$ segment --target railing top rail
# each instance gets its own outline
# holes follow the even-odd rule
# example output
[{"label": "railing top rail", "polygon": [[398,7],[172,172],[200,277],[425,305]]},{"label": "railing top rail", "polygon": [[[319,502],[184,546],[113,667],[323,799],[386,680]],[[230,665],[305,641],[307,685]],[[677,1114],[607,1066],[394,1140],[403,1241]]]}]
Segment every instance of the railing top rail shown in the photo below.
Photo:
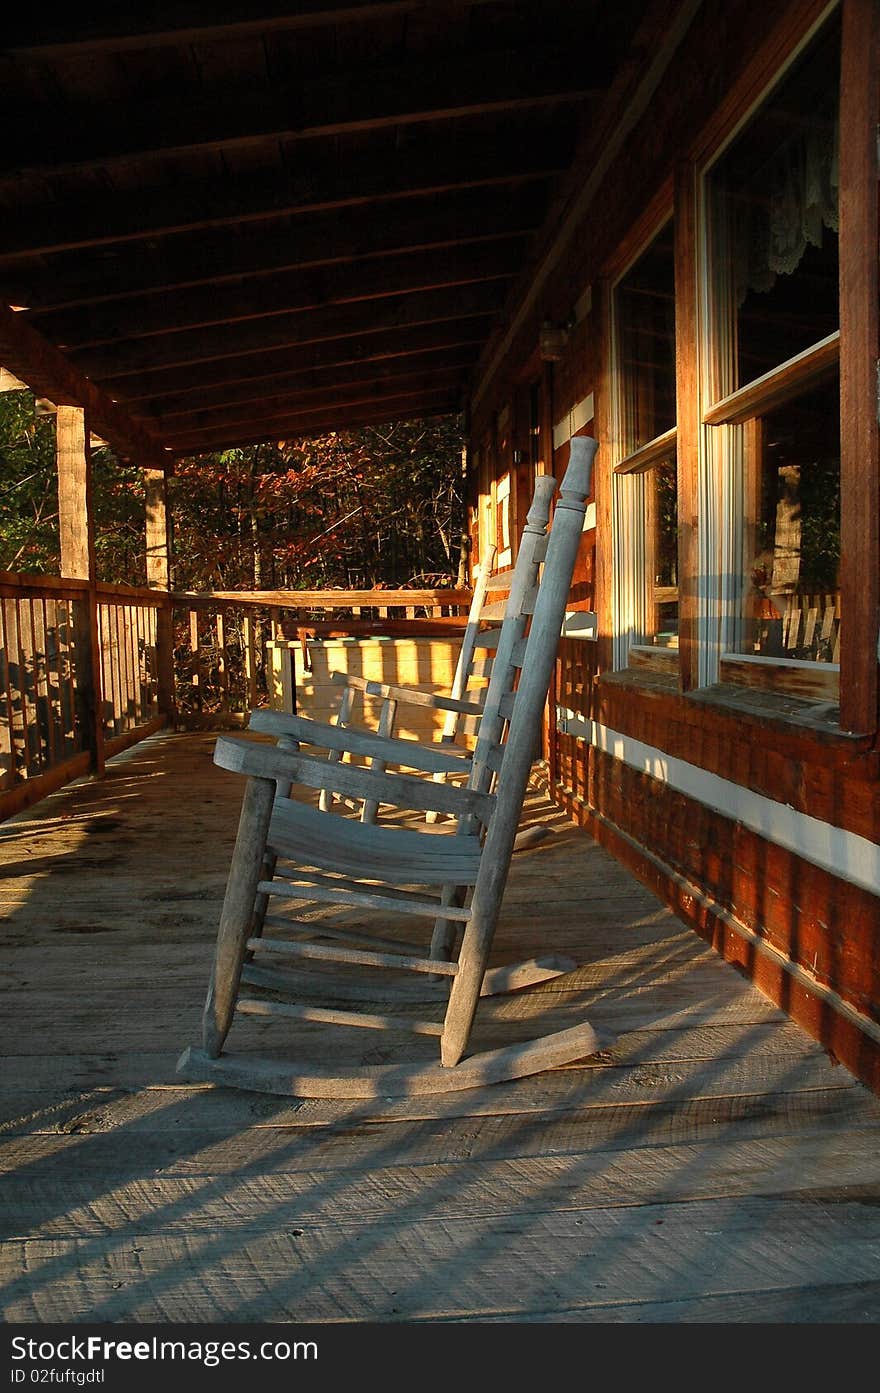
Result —
[{"label": "railing top rail", "polygon": [[[466,588],[385,589],[381,588],[359,590],[331,589],[310,590],[170,591],[98,581],[94,587],[98,598],[128,600],[163,608],[169,604],[194,607],[222,605],[304,610],[337,610],[353,608],[456,607],[467,609],[471,600],[471,590]],[[19,596],[49,596],[75,598],[89,592],[89,582],[82,578],[0,571],[0,596],[7,598]]]},{"label": "railing top rail", "polygon": [[[29,597],[79,598],[87,594],[90,588],[89,580],[82,578],[4,571],[0,571],[0,593],[4,598]],[[136,601],[159,607],[169,604],[169,596],[166,592],[143,586],[131,586],[106,582],[97,582],[94,587],[98,598]]]},{"label": "railing top rail", "polygon": [[95,587],[98,599],[109,599],[132,600],[158,607],[163,607],[170,602],[169,592],[142,586],[128,586],[123,584],[98,582]]},{"label": "railing top rail", "polygon": [[424,605],[469,605],[471,597],[470,589],[435,588],[429,589],[377,589],[351,590],[336,589],[285,591],[277,590],[253,591],[229,591],[171,592],[171,600],[177,605],[192,605],[217,603],[233,605],[237,604],[302,609],[331,609],[357,607],[402,607]]},{"label": "railing top rail", "polygon": [[6,571],[0,571],[0,591],[6,598],[18,595],[57,595],[61,597],[72,594],[81,595],[88,592],[89,584],[88,580],[37,574],[29,574]]}]

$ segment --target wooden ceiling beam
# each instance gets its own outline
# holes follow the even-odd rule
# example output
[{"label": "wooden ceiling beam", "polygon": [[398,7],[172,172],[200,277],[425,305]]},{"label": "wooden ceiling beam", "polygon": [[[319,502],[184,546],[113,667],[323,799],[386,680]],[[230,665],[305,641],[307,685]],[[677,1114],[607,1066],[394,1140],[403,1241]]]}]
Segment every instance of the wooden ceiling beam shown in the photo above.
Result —
[{"label": "wooden ceiling beam", "polygon": [[25,175],[70,174],[186,154],[228,151],[284,142],[319,139],[479,115],[488,117],[544,105],[578,103],[603,89],[584,75],[602,71],[602,59],[593,54],[588,65],[578,50],[569,47],[468,52],[445,64],[411,61],[395,67],[369,68],[301,81],[286,87],[249,83],[241,87],[173,92],[136,101],[14,108],[4,113],[4,140],[0,148],[0,179],[14,181]]},{"label": "wooden ceiling beam", "polygon": [[97,382],[112,381],[171,368],[185,368],[200,362],[208,362],[335,340],[351,340],[361,347],[372,335],[398,329],[493,315],[503,302],[505,281],[492,281],[479,284],[388,297],[380,301],[338,305],[300,313],[284,314],[227,326],[219,326],[74,352],[70,355],[81,371]]},{"label": "wooden ceiling beam", "polygon": [[168,469],[171,462],[161,443],[142,421],[133,421],[125,408],[93,382],[89,380],[60,352],[6,305],[0,305],[0,363],[39,396],[46,397],[57,405],[74,405],[85,409],[90,429],[108,442],[117,453],[146,468]]},{"label": "wooden ceiling beam", "polygon": [[461,405],[453,394],[446,393],[432,399],[422,394],[409,398],[401,398],[376,405],[351,406],[328,411],[326,415],[305,416],[293,415],[270,422],[255,421],[252,426],[229,427],[214,434],[206,432],[190,440],[181,437],[176,443],[168,442],[173,456],[189,455],[274,440],[356,429],[361,426],[407,419],[419,419],[431,416],[457,414]]},{"label": "wooden ceiling beam", "polygon": [[459,321],[449,321],[406,329],[385,330],[354,340],[336,340],[314,344],[289,346],[267,353],[159,370],[137,377],[124,378],[112,383],[112,392],[129,407],[136,402],[149,402],[173,393],[179,398],[193,392],[216,391],[225,385],[257,384],[284,374],[304,373],[406,359],[415,354],[465,346],[472,348],[485,342],[488,332],[488,319],[474,319]]},{"label": "wooden ceiling beam", "polygon": [[40,331],[69,351],[158,337],[194,330],[367,301],[374,304],[385,297],[511,279],[522,263],[521,238],[499,243],[487,243],[409,254],[305,272],[297,271],[222,286],[189,288],[172,296],[160,295],[40,317]]},{"label": "wooden ceiling beam", "polygon": [[13,267],[0,274],[0,297],[7,303],[28,306],[33,316],[83,305],[91,306],[149,295],[177,292],[193,286],[221,285],[244,279],[386,257],[414,250],[426,251],[483,241],[492,242],[533,232],[540,225],[546,201],[542,190],[533,186],[526,190],[469,190],[440,199],[416,199],[381,213],[370,207],[351,209],[344,215],[322,213],[304,215],[291,222],[237,236],[221,232],[166,239],[157,251],[138,245],[109,254],[65,254],[52,260],[50,268]]},{"label": "wooden ceiling beam", "polygon": [[146,419],[157,432],[160,422],[163,430],[184,428],[188,419],[203,413],[247,403],[257,397],[264,401],[275,401],[319,391],[390,386],[402,380],[455,369],[464,374],[470,374],[478,358],[480,344],[476,343],[417,352],[405,357],[311,370],[299,373],[283,373],[241,383],[208,387],[186,393],[171,393],[148,402],[134,402],[128,407],[132,416]]},{"label": "wooden ceiling beam", "polygon": [[77,197],[64,188],[60,200],[34,208],[22,206],[5,208],[0,233],[0,262],[56,255],[62,252],[141,241],[238,224],[265,223],[279,218],[445,194],[458,190],[527,184],[563,173],[573,152],[574,125],[567,116],[511,130],[497,129],[490,134],[474,132],[466,144],[449,141],[448,133],[433,133],[390,155],[384,147],[371,158],[363,153],[349,163],[335,149],[331,158],[318,142],[307,167],[212,179],[194,179],[184,183]]},{"label": "wooden ceiling beam", "polygon": [[[119,53],[161,47],[222,42],[282,32],[300,31],[321,26],[401,18],[418,11],[461,8],[461,0],[351,0],[341,5],[338,0],[299,0],[295,7],[286,0],[261,0],[257,7],[245,0],[227,0],[221,5],[206,6],[193,1],[177,3],[151,4],[146,16],[131,5],[91,5],[69,20],[65,11],[40,10],[37,24],[32,12],[20,8],[4,19],[2,53],[11,57],[45,60],[68,59],[93,53]],[[469,8],[506,4],[508,0],[468,0]]]},{"label": "wooden ceiling beam", "polygon": [[207,441],[221,440],[233,435],[263,431],[269,434],[289,428],[292,422],[306,426],[311,422],[333,420],[338,424],[351,414],[363,410],[388,418],[400,411],[417,416],[424,405],[442,404],[455,411],[461,404],[460,386],[440,383],[436,388],[400,393],[386,397],[366,396],[348,399],[343,396],[339,401],[301,408],[291,404],[286,411],[263,412],[256,408],[250,413],[218,422],[216,426],[177,432],[166,438],[172,451],[193,448]]},{"label": "wooden ceiling beam", "polygon": [[270,396],[252,394],[250,398],[224,406],[208,408],[183,416],[153,418],[151,427],[165,439],[180,438],[253,421],[272,420],[311,413],[327,413],[338,408],[405,397],[426,396],[441,390],[453,395],[462,390],[468,375],[467,367],[455,366],[424,373],[405,374],[382,382],[367,382],[327,386],[321,388]]}]

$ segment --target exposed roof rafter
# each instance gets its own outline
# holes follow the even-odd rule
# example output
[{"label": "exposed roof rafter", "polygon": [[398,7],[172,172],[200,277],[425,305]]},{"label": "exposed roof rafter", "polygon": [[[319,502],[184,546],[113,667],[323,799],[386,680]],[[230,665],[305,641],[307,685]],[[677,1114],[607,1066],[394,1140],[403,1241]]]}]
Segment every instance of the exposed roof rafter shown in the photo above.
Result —
[{"label": "exposed roof rafter", "polygon": [[76,405],[86,409],[90,429],[103,438],[121,455],[144,467],[166,469],[170,467],[170,459],[162,444],[143,423],[132,419],[125,408],[83,375],[65,356],[24,321],[22,316],[4,305],[0,305],[0,363],[38,395],[46,397],[56,404]]}]

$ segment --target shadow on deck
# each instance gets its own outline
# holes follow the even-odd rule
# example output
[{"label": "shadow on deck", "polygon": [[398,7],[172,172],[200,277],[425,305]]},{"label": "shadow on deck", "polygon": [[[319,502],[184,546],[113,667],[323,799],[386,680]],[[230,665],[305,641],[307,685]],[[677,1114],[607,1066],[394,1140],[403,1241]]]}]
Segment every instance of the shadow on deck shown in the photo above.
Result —
[{"label": "shadow on deck", "polygon": [[[181,1047],[196,1040],[242,785],[213,766],[211,736],[156,735],[109,765],[107,780],[64,790],[3,827],[6,1072],[1,1096],[3,1313],[6,1321],[430,1321],[718,1322],[877,1321],[880,1316],[880,1104],[539,794],[530,800],[525,820],[546,822],[552,834],[515,859],[497,944],[497,962],[540,948],[569,953],[579,971],[540,990],[541,1009],[564,1022],[569,1010],[616,1038],[600,1056],[526,1080],[439,1097],[347,1103],[286,1100],[179,1082],[173,1068]],[[492,1008],[517,1015],[519,997]]]}]

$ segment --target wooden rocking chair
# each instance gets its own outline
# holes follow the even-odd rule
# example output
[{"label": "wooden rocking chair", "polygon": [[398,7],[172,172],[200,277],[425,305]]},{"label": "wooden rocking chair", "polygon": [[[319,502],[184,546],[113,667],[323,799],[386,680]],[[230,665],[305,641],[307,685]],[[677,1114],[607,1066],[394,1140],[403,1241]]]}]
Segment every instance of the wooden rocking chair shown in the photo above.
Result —
[{"label": "wooden rocking chair", "polygon": [[[445,713],[438,745],[465,751],[470,759],[473,752],[459,742],[462,736],[476,736],[481,720],[507,602],[505,598],[515,581],[516,568],[492,574],[497,548],[489,546],[479,568],[450,691],[447,696],[418,688],[381,682],[345,672],[333,672],[332,679],[343,688],[339,710],[332,724],[338,727],[364,726],[355,720],[356,700],[369,696],[381,701],[375,735],[393,738],[399,707],[408,704]],[[250,713],[249,729],[275,736],[281,748],[298,748],[298,718],[289,713],[261,708]],[[547,521],[556,481],[541,475],[536,480],[532,506],[534,522]],[[347,807],[360,812],[360,821],[371,823],[378,819],[379,800],[344,798]],[[514,851],[528,850],[546,835],[546,828],[534,825],[517,833]],[[330,812],[334,801],[334,791],[325,787],[319,795],[319,809]],[[379,745],[370,757],[370,769],[381,770],[387,766]],[[527,568],[532,564],[528,545],[518,551],[519,564]],[[341,744],[327,755],[332,764],[340,761],[344,752]],[[445,783],[449,769],[432,774],[435,780]],[[439,819],[434,810],[425,813],[426,822],[433,823]],[[289,796],[289,784],[279,784],[279,794]],[[463,764],[456,772],[467,775]]]},{"label": "wooden rocking chair", "polygon": [[[334,725],[347,728],[356,723],[354,716],[358,699],[364,706],[367,696],[381,702],[376,729],[378,736],[393,738],[400,705],[407,704],[445,713],[439,745],[455,746],[460,734],[477,734],[486,694],[485,680],[491,673],[492,657],[500,631],[499,627],[484,629],[485,622],[503,614],[504,602],[487,602],[488,594],[509,590],[513,573],[492,577],[497,548],[490,546],[481,561],[451,686],[447,696],[412,687],[386,683],[339,671],[331,673],[332,680],[343,689]],[[296,731],[284,714],[256,710],[251,717],[250,728],[278,735],[282,743]],[[376,799],[366,799],[360,805],[361,822],[376,822],[379,805]],[[324,811],[330,811],[334,794],[326,788],[321,793],[318,806]],[[371,769],[384,769],[385,763],[378,754],[371,759]],[[331,762],[339,762],[342,752],[332,749],[328,757]],[[426,821],[437,821],[437,814],[429,810]],[[433,776],[442,783],[446,774],[438,773]]]},{"label": "wooden rocking chair", "polygon": [[[294,718],[296,741],[382,759],[385,769],[364,768],[305,755],[299,751],[224,737],[217,742],[215,763],[248,776],[203,1022],[203,1048],[185,1050],[177,1068],[186,1078],[214,1080],[278,1094],[333,1097],[396,1096],[452,1090],[522,1076],[589,1055],[600,1045],[586,1022],[539,1038],[464,1058],[481,994],[536,980],[516,967],[486,972],[579,543],[596,441],[575,437],[549,539],[545,539],[547,510],[536,497],[525,528],[472,760],[449,750]],[[333,1026],[402,1030],[440,1038],[440,1060],[343,1066],[221,1053],[234,1015],[278,1017]],[[429,1000],[439,998],[438,986],[451,985],[441,1021],[371,1014],[304,1002],[300,976],[260,965],[268,957],[419,976]],[[364,823],[275,794],[278,782],[388,803],[402,809],[455,814],[456,830]],[[332,939],[365,943],[365,936],[349,930],[345,917],[364,909],[434,921],[433,937],[427,954],[384,937],[353,949]],[[267,926],[283,925],[288,937],[254,937],[254,911],[261,899],[332,904],[343,923],[266,918]],[[315,977],[330,1001],[370,999],[356,984],[327,979],[319,969]],[[435,775],[467,770],[466,787],[389,771],[391,765]],[[272,990],[273,997],[241,995],[241,981]],[[401,989],[383,988],[382,995],[412,1002],[404,981]],[[267,854],[275,874],[264,880]],[[463,934],[457,956],[453,950],[459,929]]]}]

